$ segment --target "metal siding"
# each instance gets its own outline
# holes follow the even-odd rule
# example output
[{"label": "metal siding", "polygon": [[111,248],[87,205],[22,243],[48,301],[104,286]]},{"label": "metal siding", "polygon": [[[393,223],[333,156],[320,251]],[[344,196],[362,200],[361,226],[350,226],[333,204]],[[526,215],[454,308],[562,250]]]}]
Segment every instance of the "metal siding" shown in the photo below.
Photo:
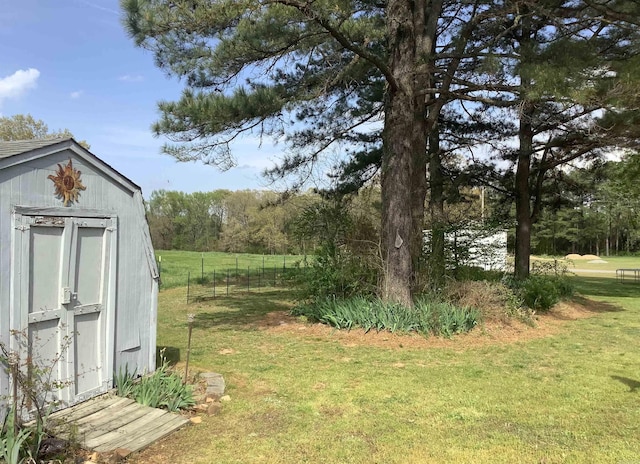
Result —
[{"label": "metal siding", "polygon": [[[6,343],[9,337],[9,330],[11,287],[10,273],[5,271],[11,268],[12,209],[16,206],[49,207],[63,207],[62,201],[55,197],[53,182],[46,177],[56,173],[58,163],[64,165],[72,158],[74,168],[81,171],[81,180],[87,190],[81,191],[77,204],[65,209],[94,209],[112,213],[117,216],[116,303],[116,322],[114,338],[107,348],[114,352],[115,369],[128,363],[130,369],[138,368],[139,372],[153,370],[155,357],[155,333],[157,293],[157,283],[153,277],[145,251],[152,253],[152,247],[144,233],[147,228],[141,197],[139,191],[132,195],[122,184],[110,178],[81,159],[70,149],[0,170],[0,270],[0,340]],[[0,394],[8,393],[8,379],[5,373],[0,373]]]}]

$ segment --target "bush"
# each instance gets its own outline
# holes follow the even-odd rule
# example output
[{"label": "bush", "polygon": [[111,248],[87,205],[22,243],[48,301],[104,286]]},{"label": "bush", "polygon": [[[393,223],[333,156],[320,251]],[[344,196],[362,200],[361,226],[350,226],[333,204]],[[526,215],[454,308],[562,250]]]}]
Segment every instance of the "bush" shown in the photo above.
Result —
[{"label": "bush", "polygon": [[560,293],[553,279],[547,276],[539,276],[533,275],[519,284],[519,292],[526,306],[537,311],[547,311],[560,301]]},{"label": "bush", "polygon": [[533,324],[531,312],[523,308],[523,300],[514,290],[503,282],[483,281],[459,281],[451,280],[446,284],[443,294],[444,298],[459,307],[472,307],[478,309],[484,321],[497,321],[503,323],[509,323],[513,317],[529,325]]},{"label": "bush", "polygon": [[568,276],[569,272],[565,263],[556,260],[548,262],[534,262],[532,267],[531,274],[528,278],[522,281],[518,281],[511,277],[502,280],[513,289],[522,299],[526,306],[536,311],[548,311],[562,299],[570,297],[574,294],[574,287]]},{"label": "bush", "polygon": [[397,304],[384,302],[378,299],[369,299],[362,297],[355,297],[341,300],[333,299],[327,299],[313,303],[298,306],[292,310],[292,314],[298,316],[304,316],[311,320],[327,324],[340,329],[350,329],[356,327],[361,327],[367,332],[373,329],[377,331],[387,330],[391,332],[408,332],[415,331],[426,335],[430,333],[447,336],[471,330],[477,323],[480,317],[479,312],[474,309],[457,307],[449,303],[437,302],[424,299],[418,301],[413,309]]},{"label": "bush", "polygon": [[523,281],[513,281],[513,287],[523,300],[524,304],[528,307],[536,311],[548,311],[563,298],[567,298],[573,295],[574,291],[573,285],[566,276],[562,276],[533,274]]},{"label": "bush", "polygon": [[377,282],[377,272],[368,263],[366,258],[362,256],[357,256],[345,249],[331,246],[321,248],[315,258],[307,268],[302,268],[292,276],[299,289],[299,300],[321,301],[328,298],[346,299],[356,296],[371,296],[375,294]]}]

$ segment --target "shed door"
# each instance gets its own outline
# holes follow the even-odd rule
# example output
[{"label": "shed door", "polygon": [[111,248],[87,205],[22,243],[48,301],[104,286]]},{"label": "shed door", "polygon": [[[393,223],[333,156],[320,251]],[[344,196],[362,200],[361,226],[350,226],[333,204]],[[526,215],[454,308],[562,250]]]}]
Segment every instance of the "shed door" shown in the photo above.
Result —
[{"label": "shed door", "polygon": [[111,219],[43,216],[21,216],[22,230],[28,237],[22,236],[22,290],[21,301],[27,305],[23,310],[23,319],[28,339],[25,354],[33,361],[30,376],[46,376],[33,380],[39,383],[48,381],[50,395],[64,404],[74,404],[108,389],[111,377],[107,335],[107,319],[114,316],[108,314],[106,301],[109,295],[110,272],[113,265],[111,249],[114,246]]}]

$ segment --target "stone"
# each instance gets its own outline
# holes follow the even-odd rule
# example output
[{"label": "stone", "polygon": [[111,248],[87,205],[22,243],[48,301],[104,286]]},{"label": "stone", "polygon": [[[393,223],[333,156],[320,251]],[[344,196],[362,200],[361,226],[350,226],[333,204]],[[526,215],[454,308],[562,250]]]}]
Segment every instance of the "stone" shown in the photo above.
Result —
[{"label": "stone", "polygon": [[219,403],[211,403],[208,408],[207,410],[207,414],[210,415],[216,415],[220,413],[222,409],[222,405]]},{"label": "stone", "polygon": [[212,398],[218,398],[224,395],[225,390],[226,386],[223,376],[220,374],[210,372],[206,373],[200,374],[200,378],[204,380],[206,384],[205,395]]},{"label": "stone", "polygon": [[220,402],[229,402],[231,401],[231,397],[229,395],[225,395],[220,398]]},{"label": "stone", "polygon": [[191,423],[196,424],[200,424],[202,422],[202,418],[200,416],[197,416],[190,418]]}]

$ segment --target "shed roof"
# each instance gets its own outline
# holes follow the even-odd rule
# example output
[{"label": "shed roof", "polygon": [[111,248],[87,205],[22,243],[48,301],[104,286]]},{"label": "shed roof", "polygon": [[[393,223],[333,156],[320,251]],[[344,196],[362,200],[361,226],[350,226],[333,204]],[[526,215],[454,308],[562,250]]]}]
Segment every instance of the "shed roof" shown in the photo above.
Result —
[{"label": "shed roof", "polygon": [[[132,191],[141,189],[138,185],[82,146],[72,138],[68,137],[58,137],[60,138],[40,139],[9,141],[0,141],[0,160],[4,160],[26,154],[31,153],[36,157],[44,156],[52,152],[64,149],[71,149],[78,155],[85,159],[99,169],[117,180],[120,184],[125,185]],[[4,168],[3,163],[0,163],[0,169]]]},{"label": "shed roof", "polygon": [[70,140],[73,140],[70,138],[52,138],[50,139],[22,140],[12,141],[0,141],[0,158],[6,158],[26,152],[51,145]]}]

